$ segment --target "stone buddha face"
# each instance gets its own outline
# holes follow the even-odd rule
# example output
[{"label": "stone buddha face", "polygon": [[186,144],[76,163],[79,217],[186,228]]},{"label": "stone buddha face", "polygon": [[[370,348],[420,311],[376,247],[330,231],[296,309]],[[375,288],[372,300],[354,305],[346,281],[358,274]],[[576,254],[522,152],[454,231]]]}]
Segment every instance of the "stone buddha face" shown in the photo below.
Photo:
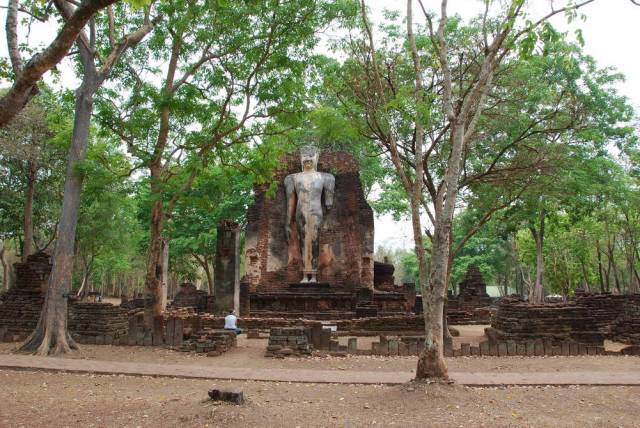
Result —
[{"label": "stone buddha face", "polygon": [[312,146],[307,146],[300,149],[300,157],[303,171],[317,171],[317,166],[319,155],[318,149]]}]

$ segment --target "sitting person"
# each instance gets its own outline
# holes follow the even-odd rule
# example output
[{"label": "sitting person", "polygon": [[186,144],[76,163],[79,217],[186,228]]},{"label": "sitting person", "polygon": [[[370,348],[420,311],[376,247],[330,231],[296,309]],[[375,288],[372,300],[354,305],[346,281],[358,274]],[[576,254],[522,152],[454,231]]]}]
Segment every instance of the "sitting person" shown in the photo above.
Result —
[{"label": "sitting person", "polygon": [[237,318],[234,310],[230,310],[228,315],[225,318],[225,322],[224,329],[227,330],[234,330],[236,334],[239,334],[243,331],[239,328],[237,328],[236,321],[237,323]]}]

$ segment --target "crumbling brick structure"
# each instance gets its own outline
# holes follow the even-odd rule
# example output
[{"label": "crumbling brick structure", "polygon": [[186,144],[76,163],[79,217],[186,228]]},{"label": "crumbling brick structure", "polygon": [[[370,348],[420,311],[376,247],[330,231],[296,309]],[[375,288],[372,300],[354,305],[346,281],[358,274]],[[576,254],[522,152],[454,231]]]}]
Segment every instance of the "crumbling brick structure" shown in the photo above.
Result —
[{"label": "crumbling brick structure", "polygon": [[279,327],[270,329],[269,342],[265,356],[270,357],[299,356],[306,355],[310,355],[312,348],[309,344],[307,335],[304,327]]},{"label": "crumbling brick structure", "polygon": [[104,344],[108,345],[119,344],[126,344],[126,340],[128,328],[127,310],[113,305],[109,303],[96,303],[74,302],[69,307],[69,329],[72,333],[72,337],[79,343],[98,344]]},{"label": "crumbling brick structure", "polygon": [[[373,288],[373,249],[374,227],[373,211],[365,200],[360,181],[358,164],[352,156],[345,152],[321,152],[317,171],[329,172],[335,176],[334,207],[325,213],[320,233],[319,277],[317,281],[328,284],[334,290],[352,290],[360,287]],[[266,196],[271,183],[255,185],[255,203],[248,209],[245,251],[246,259],[246,274],[244,279],[249,285],[249,293],[285,291],[289,284],[299,282],[302,276],[302,266],[297,234],[295,227],[288,242],[285,237],[286,199],[283,181],[286,176],[301,171],[300,161],[298,155],[286,155],[282,161],[282,167],[274,173],[273,180],[277,185],[274,196]]]},{"label": "crumbling brick structure", "polygon": [[556,342],[572,340],[578,343],[593,345],[602,345],[605,339],[618,339],[626,343],[633,344],[635,333],[633,335],[634,313],[640,313],[640,295],[585,294],[577,297],[565,304],[532,305],[521,302],[510,302],[507,298],[500,304],[492,322],[492,328],[487,330],[490,340],[512,340],[517,342],[540,339]]},{"label": "crumbling brick structure", "polygon": [[4,300],[0,305],[0,340],[13,341],[24,340],[36,327],[44,301],[44,293],[47,289],[49,276],[52,267],[49,256],[41,251],[28,257],[26,263],[19,262],[13,265],[16,272],[16,283],[5,295]]}]

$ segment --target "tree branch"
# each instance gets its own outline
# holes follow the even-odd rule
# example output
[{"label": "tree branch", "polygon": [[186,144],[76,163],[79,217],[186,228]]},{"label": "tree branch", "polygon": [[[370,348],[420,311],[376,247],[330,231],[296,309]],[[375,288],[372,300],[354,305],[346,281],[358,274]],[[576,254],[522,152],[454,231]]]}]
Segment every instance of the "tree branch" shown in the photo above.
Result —
[{"label": "tree branch", "polygon": [[4,127],[27,103],[37,92],[37,83],[45,73],[63,59],[90,18],[98,11],[116,2],[118,0],[83,0],[71,17],[65,23],[63,27],[51,44],[43,51],[35,55],[26,63],[19,76],[17,76],[11,88],[0,100],[0,128]]}]

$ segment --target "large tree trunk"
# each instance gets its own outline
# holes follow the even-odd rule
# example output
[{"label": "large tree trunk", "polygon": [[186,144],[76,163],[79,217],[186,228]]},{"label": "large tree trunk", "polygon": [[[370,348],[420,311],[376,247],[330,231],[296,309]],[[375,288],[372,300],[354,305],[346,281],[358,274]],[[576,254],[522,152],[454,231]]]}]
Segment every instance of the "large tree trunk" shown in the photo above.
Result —
[{"label": "large tree trunk", "polygon": [[21,347],[21,351],[36,353],[40,355],[54,355],[67,352],[77,348],[67,329],[68,307],[68,295],[71,290],[74,248],[83,176],[76,171],[77,165],[86,158],[87,146],[93,103],[93,97],[98,86],[97,76],[90,67],[85,67],[83,81],[76,95],[74,126],[69,152],[62,207],[58,230],[58,236],[53,258],[53,267],[49,278],[48,287],[43,308],[35,330]]},{"label": "large tree trunk", "polygon": [[426,329],[425,348],[420,355],[416,372],[416,379],[437,378],[448,379],[448,371],[444,359],[444,324],[443,319],[446,288],[446,276],[448,255],[450,249],[448,240],[449,232],[444,230],[447,224],[437,224],[432,243],[431,271],[428,286],[422,286],[423,294],[423,309]]},{"label": "large tree trunk", "polygon": [[33,245],[34,241],[33,230],[33,204],[37,166],[34,160],[29,160],[27,163],[28,171],[27,186],[25,194],[24,217],[24,221],[23,225],[24,231],[24,238],[22,256],[22,261],[27,262],[27,257],[33,253]]},{"label": "large tree trunk", "polygon": [[[147,256],[145,283],[145,305],[144,318],[145,328],[151,331],[154,317],[162,315],[162,278],[163,274],[162,269],[162,236],[164,225],[163,203],[160,196],[159,199],[154,201],[152,206],[149,236],[149,246]],[[157,188],[154,192],[153,180],[156,180],[152,171],[152,195],[157,195],[161,195]]]}]

